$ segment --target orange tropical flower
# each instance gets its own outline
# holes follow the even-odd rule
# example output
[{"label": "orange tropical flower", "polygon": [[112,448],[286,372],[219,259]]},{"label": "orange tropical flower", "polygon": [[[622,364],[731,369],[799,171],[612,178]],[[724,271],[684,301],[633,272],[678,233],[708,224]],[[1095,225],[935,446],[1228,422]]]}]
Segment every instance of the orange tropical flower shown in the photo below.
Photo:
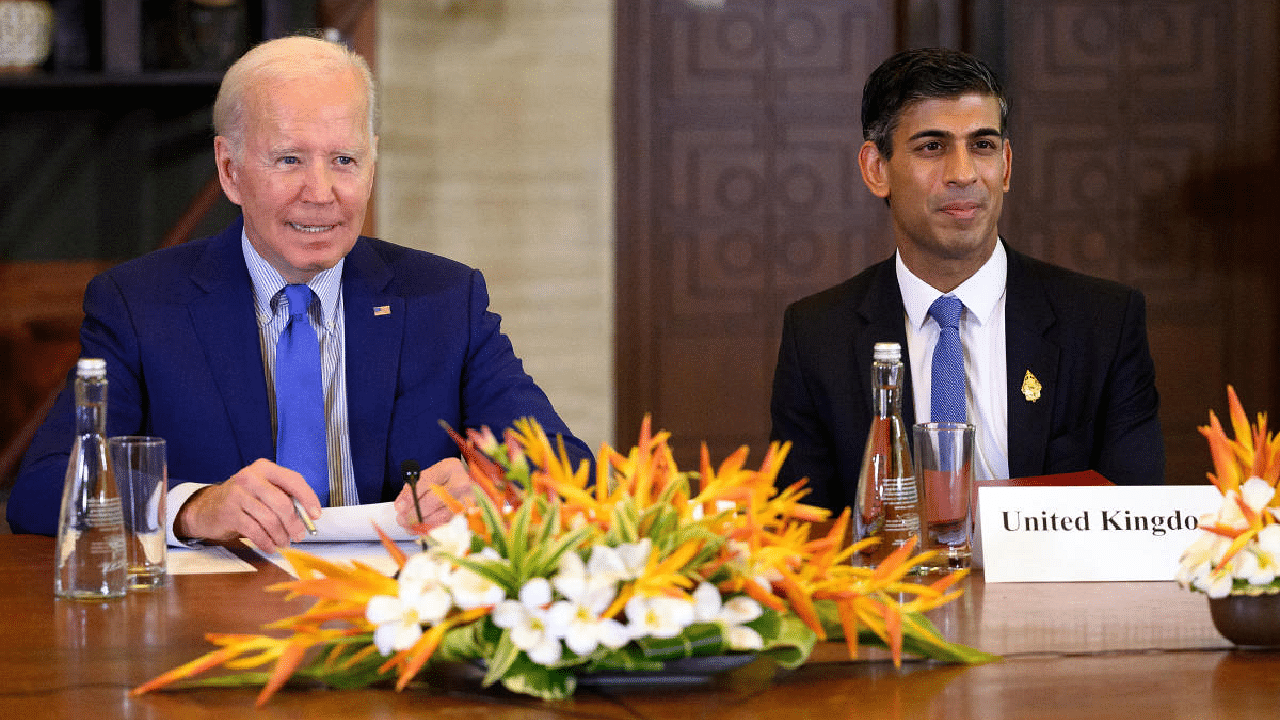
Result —
[{"label": "orange tropical flower", "polygon": [[[914,542],[897,549],[877,568],[854,567],[850,559],[871,540],[846,547],[850,511],[846,509],[821,536],[813,536],[814,523],[828,520],[829,511],[805,504],[805,482],[779,489],[774,484],[790,445],[772,443],[758,469],[748,468],[746,446],[713,467],[704,444],[697,474],[678,470],[666,431],[655,432],[646,416],[637,445],[624,455],[602,445],[594,474],[586,461],[574,466],[559,439],[551,440],[534,420],[519,420],[498,439],[488,429],[449,433],[459,444],[479,492],[474,499],[454,506],[455,520],[428,535],[429,549],[411,557],[383,535],[383,543],[401,571],[392,579],[363,564],[329,562],[300,551],[285,551],[298,577],[271,589],[317,599],[311,609],[266,627],[286,635],[209,635],[217,649],[137,688],[134,693],[153,691],[218,667],[239,671],[271,665],[271,672],[245,675],[246,681],[262,682],[261,704],[297,673],[343,686],[393,677],[401,690],[437,657],[485,660],[489,669],[485,680],[546,698],[564,697],[573,691],[573,673],[602,662],[634,663],[623,644],[649,642],[627,610],[644,607],[647,627],[712,634],[714,652],[733,651],[729,637],[758,637],[766,655],[775,647],[793,664],[804,660],[815,641],[841,631],[854,657],[863,630],[901,661],[904,634],[913,637],[915,647],[940,658],[980,663],[992,657],[948,642],[919,614],[957,598],[962,571],[927,585],[909,575],[929,554],[913,554]],[[738,596],[764,624],[734,636],[693,620],[693,588],[715,608],[722,599]],[[527,674],[536,636],[540,658],[548,640],[564,639],[570,655],[536,674]],[[463,606],[461,583],[465,576],[489,598]],[[590,642],[564,634],[570,625],[598,633]],[[688,642],[664,647],[662,652],[691,653]],[[504,608],[500,627],[492,617],[498,604]]]}]

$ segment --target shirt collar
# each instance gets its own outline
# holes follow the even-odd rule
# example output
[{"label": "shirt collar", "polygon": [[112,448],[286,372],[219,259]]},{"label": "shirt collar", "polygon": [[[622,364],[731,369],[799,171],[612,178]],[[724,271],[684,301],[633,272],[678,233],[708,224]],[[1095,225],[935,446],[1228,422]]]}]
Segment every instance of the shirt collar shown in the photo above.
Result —
[{"label": "shirt collar", "polygon": [[[949,294],[958,297],[972,316],[979,324],[984,324],[990,318],[1005,290],[1007,275],[1007,255],[1002,241],[998,241],[991,256],[984,265]],[[917,331],[921,329],[928,318],[928,311],[933,302],[944,294],[913,274],[906,266],[899,253],[895,253],[896,274],[905,309],[911,326]]]},{"label": "shirt collar", "polygon": [[[241,242],[243,255],[253,284],[255,304],[259,316],[270,318],[274,313],[277,300],[287,283],[277,270],[261,257],[247,237],[246,233],[242,230]],[[338,261],[334,266],[319,273],[307,283],[320,300],[321,313],[320,324],[325,326],[332,322],[336,316],[341,282],[341,276],[346,257]]]}]

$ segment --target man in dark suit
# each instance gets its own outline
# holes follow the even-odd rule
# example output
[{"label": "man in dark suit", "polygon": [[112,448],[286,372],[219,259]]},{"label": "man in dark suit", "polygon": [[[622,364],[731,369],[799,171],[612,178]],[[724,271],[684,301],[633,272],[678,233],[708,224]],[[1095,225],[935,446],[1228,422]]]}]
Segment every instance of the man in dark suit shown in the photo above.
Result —
[{"label": "man in dark suit", "polygon": [[1118,485],[1163,483],[1164,457],[1152,360],[1146,335],[1144,298],[1133,289],[1034,260],[1007,246],[996,230],[1010,177],[1011,147],[1006,133],[1007,101],[995,77],[982,61],[960,52],[930,49],[905,51],[888,59],[870,76],[864,89],[862,116],[865,141],[858,156],[864,183],[890,207],[897,253],[844,283],[794,303],[786,312],[772,399],[772,437],[793,443],[778,483],[809,477],[813,492],[808,501],[838,511],[853,503],[872,412],[870,379],[873,345],[884,340],[901,344],[907,366],[902,405],[905,425],[930,420],[933,352],[942,330],[929,311],[938,298],[951,295],[964,303],[958,332],[962,342],[966,419],[975,426],[976,474],[980,480],[1094,469]]},{"label": "man in dark suit", "polygon": [[[152,434],[168,441],[172,540],[247,538],[267,550],[302,538],[304,529],[293,503],[297,499],[313,518],[322,514],[322,494],[335,506],[396,500],[399,521],[405,526],[416,520],[399,468],[405,459],[426,465],[419,488],[428,523],[446,520],[449,510],[426,488],[440,483],[456,496],[470,496],[468,476],[439,420],[455,428],[505,428],[521,417],[535,417],[550,436],[560,435],[574,460],[591,459],[589,448],[574,438],[522,366],[492,311],[480,272],[437,256],[359,235],[370,196],[377,153],[372,80],[364,60],[339,44],[298,36],[262,44],[245,55],[227,72],[215,106],[215,156],[224,193],[243,210],[242,218],[221,234],[126,262],[92,280],[85,293],[82,354],[106,359],[109,383],[108,434]],[[315,435],[324,435],[313,479],[277,462],[277,415],[281,403],[277,345],[291,319],[285,287],[303,288],[299,324],[313,328],[320,355],[315,397],[324,404]],[[74,423],[73,397],[64,391],[28,451],[8,505],[8,519],[15,532],[54,533]]]}]

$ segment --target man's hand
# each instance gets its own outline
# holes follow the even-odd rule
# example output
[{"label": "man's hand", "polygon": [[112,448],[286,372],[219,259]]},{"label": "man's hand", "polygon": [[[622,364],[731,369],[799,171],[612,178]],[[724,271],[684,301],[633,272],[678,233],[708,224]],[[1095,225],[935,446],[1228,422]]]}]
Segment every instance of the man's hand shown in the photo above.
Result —
[{"label": "man's hand", "polygon": [[297,498],[312,519],[320,516],[320,503],[314,491],[300,474],[265,459],[259,459],[221,484],[211,485],[196,492],[182,507],[176,516],[174,530],[178,537],[226,541],[246,537],[264,552],[272,552],[304,537],[306,530],[295,509],[291,498]]},{"label": "man's hand", "polygon": [[[461,500],[472,497],[473,484],[466,468],[458,458],[447,458],[420,472],[416,488],[422,515],[422,521],[430,529],[447,522],[453,515],[452,511],[443,503],[431,489],[432,485],[442,485],[450,496]],[[410,489],[407,483],[395,501],[398,523],[407,529],[419,522]]]}]

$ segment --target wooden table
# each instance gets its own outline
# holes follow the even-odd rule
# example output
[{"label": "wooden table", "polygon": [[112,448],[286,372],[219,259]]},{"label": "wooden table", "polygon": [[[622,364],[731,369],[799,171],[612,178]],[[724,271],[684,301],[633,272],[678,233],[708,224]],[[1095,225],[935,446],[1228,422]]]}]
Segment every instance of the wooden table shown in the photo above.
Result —
[{"label": "wooden table", "polygon": [[0,585],[5,616],[0,626],[0,705],[8,720],[51,718],[216,718],[369,718],[432,717],[469,719],[806,718],[829,720],[861,718],[1273,718],[1280,710],[1280,652],[1235,650],[1213,630],[1205,598],[1164,583],[985,584],[979,576],[967,581],[967,596],[934,614],[937,625],[952,639],[1004,656],[1004,660],[975,668],[907,661],[899,671],[877,651],[850,662],[839,644],[822,644],[808,664],[793,672],[776,673],[770,662],[758,661],[698,688],[581,689],[572,700],[549,703],[454,681],[442,687],[351,691],[284,689],[262,711],[252,708],[256,690],[182,690],[129,698],[130,688],[208,650],[204,632],[252,632],[262,624],[307,607],[308,600],[287,601],[262,589],[288,575],[260,560],[257,573],[175,576],[164,589],[103,604],[55,600],[52,594],[52,539],[26,536],[0,536]]}]

